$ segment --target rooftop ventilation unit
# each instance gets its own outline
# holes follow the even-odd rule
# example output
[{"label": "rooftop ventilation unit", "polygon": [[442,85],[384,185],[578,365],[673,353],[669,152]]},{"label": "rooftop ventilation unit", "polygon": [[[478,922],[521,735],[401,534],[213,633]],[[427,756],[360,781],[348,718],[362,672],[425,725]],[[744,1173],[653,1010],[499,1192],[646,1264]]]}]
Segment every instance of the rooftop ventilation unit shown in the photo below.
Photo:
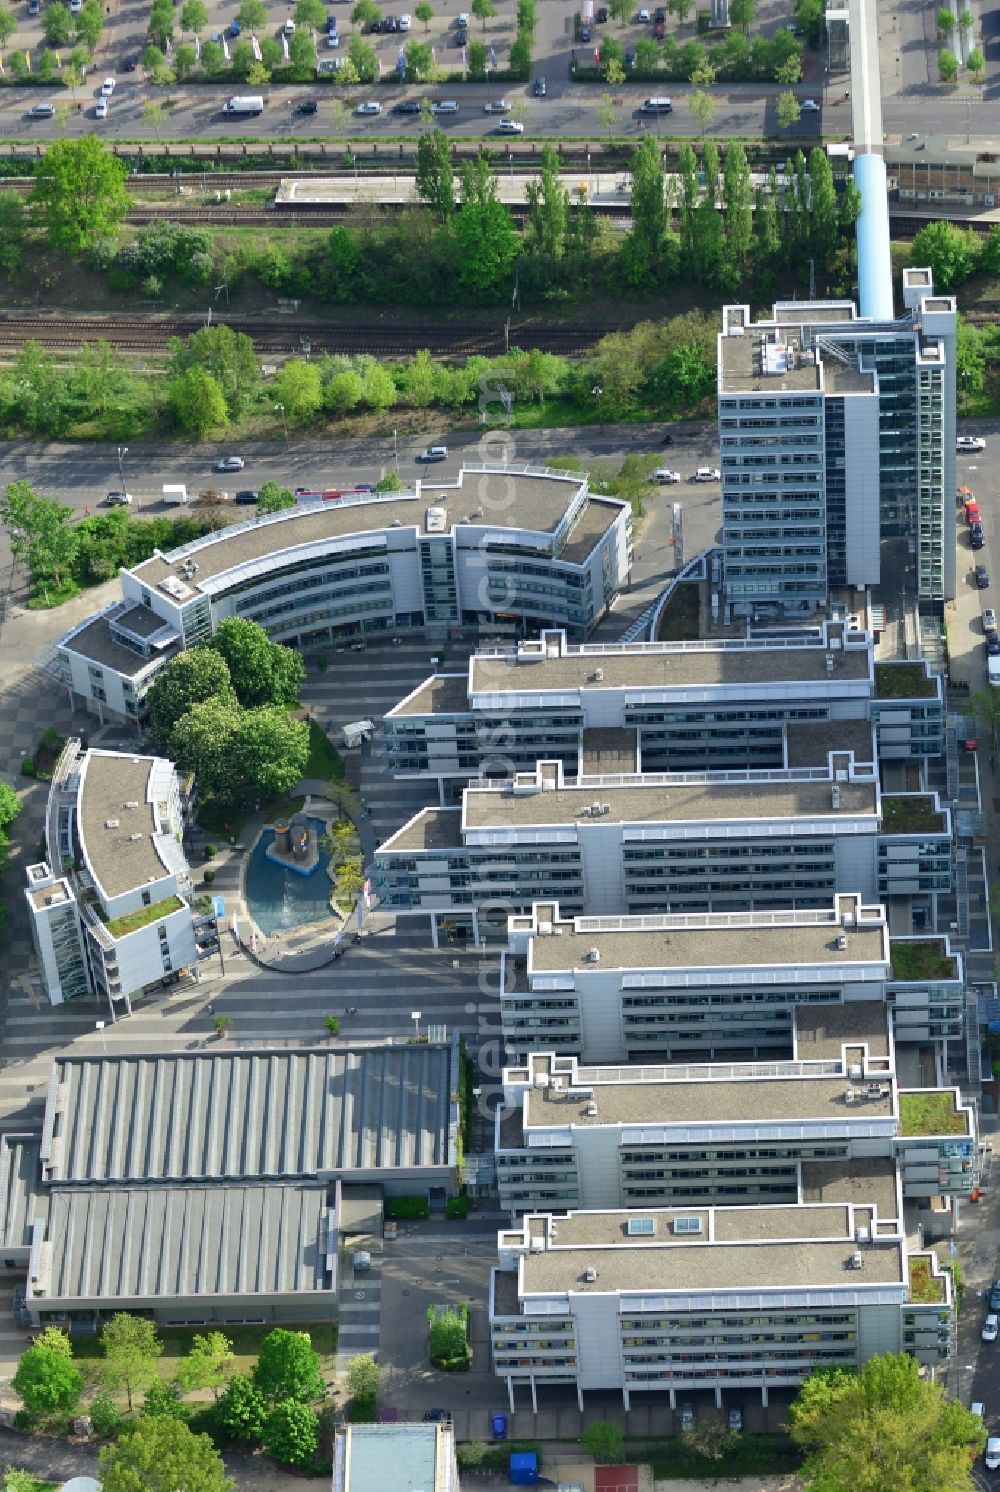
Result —
[{"label": "rooftop ventilation unit", "polygon": [[863,1255],[859,1250],[852,1254],[848,1263],[848,1267],[853,1270],[859,1270],[863,1268]]},{"label": "rooftop ventilation unit", "polygon": [[604,672],[603,668],[599,667],[594,670],[592,677],[592,681],[597,682],[602,682],[604,678]]},{"label": "rooftop ventilation unit", "polygon": [[585,1281],[588,1283],[596,1282],[597,1278],[597,1270],[592,1267],[588,1267],[585,1272]]},{"label": "rooftop ventilation unit", "polygon": [[125,809],[135,810],[139,808],[139,802],[136,800],[128,800],[123,805]]},{"label": "rooftop ventilation unit", "polygon": [[586,962],[595,964],[600,961],[600,950],[596,947],[592,947],[587,951],[586,958]]},{"label": "rooftop ventilation unit", "polygon": [[598,1108],[595,1102],[592,1101],[587,1104],[585,1111],[586,1116],[591,1117],[596,1117],[598,1113]]},{"label": "rooftop ventilation unit", "polygon": [[835,664],[835,660],[831,652],[825,655],[825,661],[826,673],[829,675],[833,673]]},{"label": "rooftop ventilation unit", "polygon": [[143,837],[142,833],[138,832],[133,832],[128,837],[130,842],[136,842],[141,841]]},{"label": "rooftop ventilation unit", "polygon": [[846,934],[840,933],[837,938],[837,949],[841,951],[846,951],[848,947],[848,940]]},{"label": "rooftop ventilation unit", "polygon": [[841,806],[841,789],[839,785],[834,783],[831,788],[831,800],[833,809],[839,809]]},{"label": "rooftop ventilation unit", "polygon": [[116,818],[105,820],[105,825],[106,829],[117,829],[120,825],[120,820]]}]

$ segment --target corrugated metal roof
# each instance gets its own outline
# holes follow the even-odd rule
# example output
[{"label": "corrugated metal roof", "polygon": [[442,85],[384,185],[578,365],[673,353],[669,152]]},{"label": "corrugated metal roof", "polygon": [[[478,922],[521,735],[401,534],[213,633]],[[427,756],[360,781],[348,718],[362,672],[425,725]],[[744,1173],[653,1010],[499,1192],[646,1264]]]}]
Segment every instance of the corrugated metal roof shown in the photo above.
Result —
[{"label": "corrugated metal roof", "polygon": [[47,1175],[51,1183],[147,1182],[306,1177],[387,1168],[447,1166],[450,1162],[454,1048],[448,1045],[412,1044],[389,1047],[58,1058],[46,1115],[46,1132],[52,1134]]},{"label": "corrugated metal roof", "polygon": [[34,1219],[45,1216],[48,1204],[47,1196],[39,1195],[40,1177],[39,1157],[41,1136],[36,1132],[20,1134],[7,1133],[0,1137],[0,1248],[27,1248],[31,1240],[31,1225]]},{"label": "corrugated metal roof", "polygon": [[309,1293],[331,1288],[324,1275],[327,1190],[323,1185],[272,1185],[260,1186],[65,1188],[52,1192],[45,1250],[49,1257],[42,1271],[43,1290],[29,1284],[29,1299],[40,1293],[47,1299],[103,1302],[158,1298]]}]

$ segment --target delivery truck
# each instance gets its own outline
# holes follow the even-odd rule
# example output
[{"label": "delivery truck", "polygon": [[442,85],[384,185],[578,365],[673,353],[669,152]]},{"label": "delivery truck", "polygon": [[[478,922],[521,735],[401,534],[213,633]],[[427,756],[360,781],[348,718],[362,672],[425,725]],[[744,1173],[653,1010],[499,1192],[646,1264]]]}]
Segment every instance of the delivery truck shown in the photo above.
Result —
[{"label": "delivery truck", "polygon": [[228,115],[247,116],[257,116],[263,113],[264,107],[264,98],[258,94],[250,96],[233,96],[223,105],[223,112]]},{"label": "delivery truck", "polygon": [[162,488],[162,501],[168,505],[179,505],[186,504],[188,500],[186,486],[181,484],[164,484]]}]

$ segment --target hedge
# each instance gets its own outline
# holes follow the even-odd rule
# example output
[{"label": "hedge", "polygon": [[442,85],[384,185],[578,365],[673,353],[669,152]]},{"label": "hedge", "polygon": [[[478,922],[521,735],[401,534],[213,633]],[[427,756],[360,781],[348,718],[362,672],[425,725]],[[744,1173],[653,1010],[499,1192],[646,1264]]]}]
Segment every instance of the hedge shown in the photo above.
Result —
[{"label": "hedge", "polygon": [[417,1196],[400,1196],[385,1199],[384,1214],[387,1219],[394,1220],[422,1220],[430,1217],[430,1208],[429,1203],[425,1197]]}]

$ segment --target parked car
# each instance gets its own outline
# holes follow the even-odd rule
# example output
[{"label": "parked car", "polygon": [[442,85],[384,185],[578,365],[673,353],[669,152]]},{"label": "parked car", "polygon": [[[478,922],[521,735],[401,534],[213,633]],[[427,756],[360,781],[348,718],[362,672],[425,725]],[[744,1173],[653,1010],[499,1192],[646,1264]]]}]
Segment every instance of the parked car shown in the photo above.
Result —
[{"label": "parked car", "polygon": [[982,1342],[991,1343],[997,1340],[998,1334],[1000,1334],[1000,1316],[991,1312],[986,1318],[981,1333]]},{"label": "parked car", "polygon": [[648,23],[651,18],[650,11],[645,8],[640,8],[637,13],[637,21],[641,23]]},{"label": "parked car", "polygon": [[988,656],[992,657],[1000,655],[1000,637],[995,633],[990,633],[985,637],[986,649]]},{"label": "parked car", "polygon": [[434,100],[431,105],[431,112],[435,115],[452,115],[459,113],[459,103],[454,100]]},{"label": "parked car", "polygon": [[439,462],[447,459],[448,453],[448,448],[443,445],[433,445],[424,449],[416,458],[418,462],[426,464]]},{"label": "parked car", "polygon": [[607,6],[601,6],[596,9],[595,19],[598,24],[606,24],[609,18],[609,11]]},{"label": "parked car", "polygon": [[985,543],[985,538],[983,529],[981,524],[975,524],[970,529],[970,545],[973,550],[978,550],[984,547]]},{"label": "parked car", "polygon": [[399,114],[419,114],[420,110],[420,103],[419,99],[405,99],[397,102],[393,107],[393,112]]},{"label": "parked car", "polygon": [[234,503],[241,505],[249,505],[256,504],[259,500],[259,491],[254,489],[243,489],[235,492],[234,497]]},{"label": "parked car", "polygon": [[491,1438],[497,1440],[507,1439],[508,1430],[508,1421],[506,1413],[493,1413],[490,1418]]},{"label": "parked car", "polygon": [[988,588],[990,584],[990,577],[986,566],[979,564],[975,566],[975,578],[976,586],[980,589]]},{"label": "parked car", "polygon": [[682,1433],[694,1431],[695,1425],[695,1415],[693,1405],[689,1402],[685,1402],[680,1405],[679,1411],[680,1415],[680,1429]]},{"label": "parked car", "polygon": [[997,632],[997,621],[996,614],[993,608],[988,607],[983,609],[982,617],[984,632],[988,634]]},{"label": "parked car", "polygon": [[121,70],[127,73],[131,73],[137,70],[139,60],[137,56],[131,55],[124,59],[121,65]]},{"label": "parked car", "polygon": [[318,108],[318,102],[313,99],[302,100],[296,105],[295,112],[300,115],[316,115]]},{"label": "parked car", "polygon": [[1000,1437],[991,1436],[988,1439],[985,1455],[985,1465],[987,1469],[994,1470],[1000,1468]]},{"label": "parked car", "polygon": [[743,1429],[743,1409],[742,1405],[734,1405],[729,1408],[728,1419],[728,1427],[731,1432],[741,1433]]},{"label": "parked car", "polygon": [[957,436],[956,445],[958,452],[980,452],[986,450],[986,442],[984,438],[965,435]]},{"label": "parked car", "polygon": [[484,106],[484,112],[491,114],[507,114],[510,110],[510,105],[504,98],[489,100]]},{"label": "parked car", "polygon": [[412,21],[410,14],[404,13],[398,17],[398,30],[401,32],[410,32]]},{"label": "parked car", "polygon": [[451,1411],[441,1408],[433,1408],[423,1413],[423,1421],[429,1423],[433,1423],[452,1424],[452,1416]]},{"label": "parked car", "polygon": [[988,1307],[990,1311],[1000,1313],[1000,1279],[996,1279],[992,1285],[989,1294]]},{"label": "parked car", "polygon": [[694,482],[701,483],[716,482],[720,480],[720,473],[719,469],[711,467],[699,467],[690,479]]},{"label": "parked car", "polygon": [[359,116],[372,116],[381,114],[382,109],[381,102],[370,100],[358,104],[355,110],[355,114]]},{"label": "parked car", "polygon": [[116,84],[114,77],[106,77],[101,86],[100,93],[102,97],[109,98],[114,92]]},{"label": "parked car", "polygon": [[655,471],[654,476],[656,481],[661,484],[668,484],[679,483],[681,479],[680,473],[675,470],[667,468],[660,468]]},{"label": "parked car", "polygon": [[37,103],[27,113],[27,118],[50,118],[54,116],[54,105],[51,103]]},{"label": "parked car", "polygon": [[96,103],[94,113],[96,118],[101,119],[107,117],[109,110],[109,100],[101,96]]},{"label": "parked car", "polygon": [[533,91],[535,96],[542,97],[546,96],[546,80],[543,75],[535,80]]},{"label": "parked car", "polygon": [[242,470],[246,464],[242,457],[233,455],[221,458],[216,464],[214,470],[221,472],[232,472]]},{"label": "parked car", "polygon": [[815,99],[804,99],[800,106],[802,112],[810,113],[820,111],[820,105]]},{"label": "parked car", "polygon": [[106,505],[114,507],[133,505],[133,495],[125,491],[116,490],[108,492],[105,501]]}]

